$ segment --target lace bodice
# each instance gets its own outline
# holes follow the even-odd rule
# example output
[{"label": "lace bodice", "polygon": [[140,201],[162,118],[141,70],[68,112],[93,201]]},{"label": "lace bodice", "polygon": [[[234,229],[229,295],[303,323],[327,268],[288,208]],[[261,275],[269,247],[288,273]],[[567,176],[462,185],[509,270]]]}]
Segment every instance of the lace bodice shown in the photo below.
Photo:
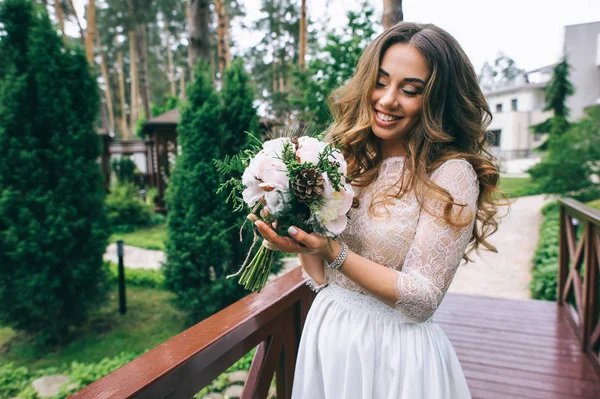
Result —
[{"label": "lace bodice", "polygon": [[[417,323],[428,320],[441,302],[453,278],[471,238],[479,190],[476,173],[466,160],[450,160],[441,165],[431,176],[432,181],[448,191],[458,204],[466,204],[464,208],[454,205],[451,219],[468,222],[464,227],[453,227],[443,220],[444,202],[427,195],[423,202],[428,212],[421,208],[413,191],[385,205],[377,202],[373,213],[368,213],[371,201],[387,189],[394,186],[401,176],[404,165],[404,157],[394,157],[383,160],[378,178],[368,186],[359,190],[357,194],[360,201],[359,207],[351,209],[349,225],[339,239],[345,242],[353,252],[372,261],[396,270],[396,281],[389,281],[396,289],[396,309]],[[326,284],[335,284],[350,290],[365,293],[362,288],[339,271],[325,267]]]}]

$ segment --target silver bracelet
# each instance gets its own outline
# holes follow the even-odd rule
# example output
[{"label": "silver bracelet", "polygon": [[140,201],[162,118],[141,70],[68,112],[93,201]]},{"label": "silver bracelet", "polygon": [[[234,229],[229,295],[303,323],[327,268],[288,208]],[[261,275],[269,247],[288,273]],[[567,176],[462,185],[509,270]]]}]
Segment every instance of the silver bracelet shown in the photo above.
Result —
[{"label": "silver bracelet", "polygon": [[328,264],[328,267],[333,268],[331,269],[339,270],[346,259],[348,255],[348,247],[346,243],[342,242],[341,245],[340,250],[338,254],[332,263]]}]

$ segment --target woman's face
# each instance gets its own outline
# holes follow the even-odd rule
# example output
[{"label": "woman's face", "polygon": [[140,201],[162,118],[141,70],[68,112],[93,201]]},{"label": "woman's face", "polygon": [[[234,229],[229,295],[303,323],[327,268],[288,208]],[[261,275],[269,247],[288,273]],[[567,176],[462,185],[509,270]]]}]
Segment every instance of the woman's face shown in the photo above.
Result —
[{"label": "woman's face", "polygon": [[404,140],[406,136],[417,123],[420,117],[423,104],[423,92],[430,74],[430,70],[424,57],[414,46],[404,43],[397,43],[388,48],[384,55],[380,66],[378,79],[376,85],[371,94],[371,102],[374,119],[372,130],[377,137],[382,140],[381,146],[384,157],[404,154]]}]

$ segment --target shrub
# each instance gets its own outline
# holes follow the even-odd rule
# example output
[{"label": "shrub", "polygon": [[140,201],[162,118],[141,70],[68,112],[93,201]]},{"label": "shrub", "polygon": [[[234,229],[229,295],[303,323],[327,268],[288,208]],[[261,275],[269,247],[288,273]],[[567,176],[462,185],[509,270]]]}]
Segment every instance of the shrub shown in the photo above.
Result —
[{"label": "shrub", "polygon": [[112,169],[115,173],[118,183],[121,184],[133,182],[134,174],[136,167],[135,162],[129,158],[125,157],[120,157],[122,158],[112,160]]},{"label": "shrub", "polygon": [[[45,375],[64,374],[69,377],[69,382],[62,388],[60,393],[50,399],[64,399],[76,391],[81,389],[106,375],[139,356],[139,354],[127,353],[122,353],[114,358],[105,358],[97,363],[83,363],[73,362],[71,365],[60,368],[50,368],[31,371],[26,367],[18,367],[11,363],[0,366],[0,398],[8,398],[17,396],[21,399],[38,399],[38,396],[31,386],[32,381]],[[65,387],[73,384],[72,389],[68,390]]]},{"label": "shrub", "polygon": [[84,54],[78,49],[68,48],[51,23],[44,8],[26,0],[5,0],[0,3],[0,143],[0,304],[0,324],[28,333],[40,344],[58,344],[67,342],[73,327],[84,323],[90,311],[106,299],[107,273],[102,260],[108,237],[101,171],[97,162],[100,152],[100,141],[94,127],[99,106],[98,87]]},{"label": "shrub", "polygon": [[111,188],[111,192],[106,198],[107,211],[109,223],[113,232],[128,232],[133,230],[137,227],[146,226],[151,224],[153,213],[151,208],[138,198],[137,188],[131,183],[117,184]]},{"label": "shrub", "polygon": [[[127,286],[132,286],[161,289],[165,287],[165,280],[163,272],[160,270],[126,268],[125,269],[125,280]],[[110,277],[110,281],[114,283],[118,282],[118,265],[114,263],[109,262]]]},{"label": "shrub", "polygon": [[168,224],[168,237],[166,243],[167,262],[164,269],[167,287],[176,294],[175,304],[188,314],[190,324],[199,321],[241,298],[246,292],[232,279],[226,279],[226,275],[230,274],[229,262],[231,251],[226,239],[221,236],[228,226],[224,221],[225,204],[223,196],[215,194],[221,179],[213,164],[213,158],[221,158],[220,103],[217,94],[213,89],[209,66],[200,62],[196,69],[194,82],[188,86],[188,103],[183,107],[178,128],[178,139],[183,150],[177,160],[167,192]]}]

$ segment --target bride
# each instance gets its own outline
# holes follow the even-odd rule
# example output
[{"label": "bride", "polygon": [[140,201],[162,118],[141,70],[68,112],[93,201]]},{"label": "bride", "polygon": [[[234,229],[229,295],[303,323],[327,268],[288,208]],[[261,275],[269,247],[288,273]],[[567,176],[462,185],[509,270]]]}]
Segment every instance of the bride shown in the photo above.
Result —
[{"label": "bride", "polygon": [[496,251],[485,239],[497,229],[496,204],[493,200],[499,176],[486,149],[486,129],[491,117],[472,65],[456,40],[448,33],[433,25],[399,23],[384,32],[366,48],[350,81],[332,93],[329,104],[335,118],[327,133],[327,141],[339,146],[348,162],[348,174],[357,193],[346,231],[334,242],[291,226],[290,237],[280,237],[265,222],[257,221],[256,225],[263,236],[282,251],[298,253],[307,282],[318,294],[309,312],[302,335],[296,367],[292,398],[298,399],[366,399],[471,398],[460,363],[452,346],[442,329],[432,319],[442,300],[466,251],[481,247]]}]

